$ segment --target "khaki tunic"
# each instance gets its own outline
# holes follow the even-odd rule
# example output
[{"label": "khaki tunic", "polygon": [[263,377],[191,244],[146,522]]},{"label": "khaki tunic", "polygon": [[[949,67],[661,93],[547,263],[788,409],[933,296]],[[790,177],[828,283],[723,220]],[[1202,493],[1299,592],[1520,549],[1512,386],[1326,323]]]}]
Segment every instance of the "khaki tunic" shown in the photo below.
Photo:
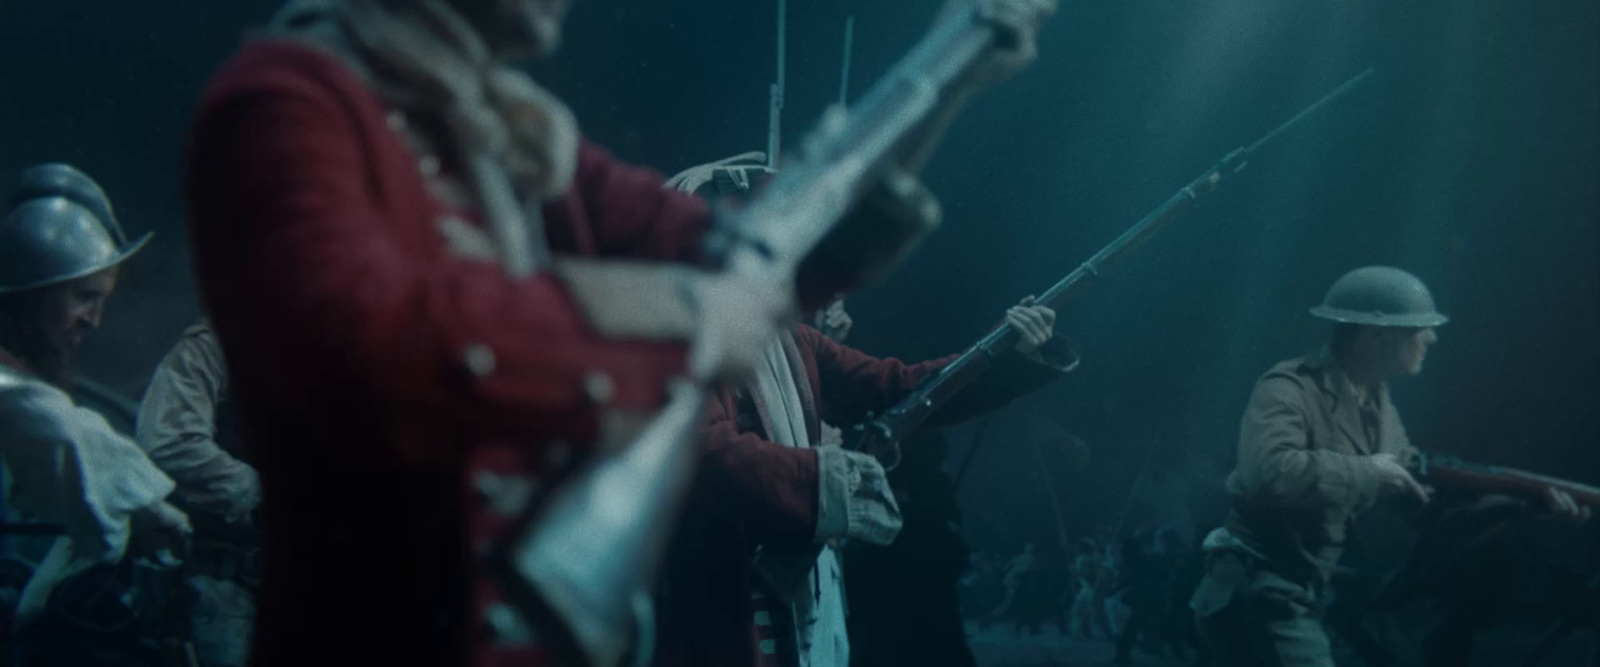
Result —
[{"label": "khaki tunic", "polygon": [[1233,508],[1226,527],[1207,536],[1208,572],[1191,600],[1202,638],[1222,663],[1268,667],[1333,667],[1330,644],[1318,614],[1318,599],[1326,589],[1328,576],[1340,557],[1354,516],[1376,503],[1381,489],[1373,454],[1390,453],[1406,464],[1415,455],[1385,386],[1362,404],[1348,378],[1325,350],[1318,354],[1277,364],[1258,381],[1242,421],[1237,467],[1226,482]]},{"label": "khaki tunic", "polygon": [[1381,492],[1373,454],[1390,453],[1406,464],[1416,456],[1385,385],[1365,405],[1358,403],[1354,386],[1325,349],[1322,353],[1277,364],[1258,381],[1242,421],[1237,466],[1226,482],[1233,508],[1227,524],[1227,532],[1285,576],[1303,581],[1323,576],[1340,558],[1353,517],[1374,505]]},{"label": "khaki tunic", "polygon": [[[218,410],[229,395],[228,374],[219,341],[205,321],[190,327],[159,365],[142,402],[135,436],[152,461],[177,483],[172,500],[197,518],[195,548],[187,583],[193,595],[188,606],[189,637],[200,665],[235,666],[247,664],[255,616],[255,594],[243,582],[251,577],[241,572],[225,575],[241,562],[238,554],[249,549],[230,542],[229,536],[208,535],[206,519],[215,517],[229,523],[248,525],[262,497],[258,471],[233,455],[219,442]],[[218,557],[219,543],[230,557]]]},{"label": "khaki tunic", "polygon": [[260,502],[260,480],[256,469],[234,457],[218,443],[217,409],[228,392],[228,376],[219,340],[204,321],[186,330],[182,338],[158,366],[143,400],[137,423],[136,440],[156,465],[176,482],[175,500],[186,509],[210,512],[229,521],[245,521]]}]

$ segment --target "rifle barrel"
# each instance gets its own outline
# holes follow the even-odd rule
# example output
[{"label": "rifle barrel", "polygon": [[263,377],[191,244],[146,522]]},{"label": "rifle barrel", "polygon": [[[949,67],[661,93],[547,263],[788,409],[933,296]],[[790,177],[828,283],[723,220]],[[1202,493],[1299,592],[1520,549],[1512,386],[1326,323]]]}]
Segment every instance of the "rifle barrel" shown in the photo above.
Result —
[{"label": "rifle barrel", "polygon": [[1326,95],[1320,100],[1305,108],[1296,115],[1245,149],[1245,153],[1252,153],[1290,128],[1298,124],[1324,106],[1341,97],[1363,81],[1376,70],[1369,68]]},{"label": "rifle barrel", "polygon": [[[1251,153],[1348,92],[1371,75],[1373,70],[1369,68],[1312,104],[1249,146],[1234,150],[1215,165],[1187,184],[1044,293],[1037,302],[1056,309],[1081,293],[1103,268],[1133,250],[1161,229],[1194,208],[1202,198],[1214,191],[1230,176],[1240,170]],[[859,449],[880,457],[892,452],[898,457],[897,440],[921,424],[942,405],[989,368],[994,357],[1014,345],[1020,335],[1007,323],[1002,323],[947,366],[936,376],[899,403],[865,425],[863,439],[856,444]]]}]

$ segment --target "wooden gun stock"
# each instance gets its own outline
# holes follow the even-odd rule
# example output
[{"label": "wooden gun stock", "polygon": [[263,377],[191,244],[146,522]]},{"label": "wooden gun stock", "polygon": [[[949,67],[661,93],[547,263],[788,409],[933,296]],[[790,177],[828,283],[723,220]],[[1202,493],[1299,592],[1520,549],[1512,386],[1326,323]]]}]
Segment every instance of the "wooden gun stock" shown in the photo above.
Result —
[{"label": "wooden gun stock", "polygon": [[1420,482],[1438,487],[1482,493],[1497,493],[1517,496],[1541,502],[1550,488],[1567,492],[1579,504],[1600,509],[1600,488],[1572,481],[1511,468],[1470,463],[1451,458],[1425,456],[1420,459],[1415,471]]}]

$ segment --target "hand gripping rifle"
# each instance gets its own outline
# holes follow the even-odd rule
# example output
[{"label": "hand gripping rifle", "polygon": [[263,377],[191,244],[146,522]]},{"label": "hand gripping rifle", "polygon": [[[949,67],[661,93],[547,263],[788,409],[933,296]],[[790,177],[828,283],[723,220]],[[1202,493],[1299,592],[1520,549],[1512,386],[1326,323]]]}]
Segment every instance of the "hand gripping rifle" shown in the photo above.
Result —
[{"label": "hand gripping rifle", "polygon": [[[1039,297],[1036,304],[1057,309],[1082,294],[1108,265],[1124,256],[1165,226],[1180,218],[1198,205],[1202,198],[1214,192],[1223,182],[1244,169],[1256,151],[1321,108],[1342,96],[1369,76],[1373,71],[1369,69],[1339,87],[1251,145],[1235,149],[1214,166],[1192,181]],[[1020,336],[1009,324],[1002,324],[900,402],[885,412],[856,427],[858,438],[853,448],[878,457],[889,470],[900,462],[899,441],[924,422],[947,402],[991,367],[996,357],[1011,349]]]},{"label": "hand gripping rifle", "polygon": [[[702,350],[691,350],[691,376],[669,388],[670,402],[627,447],[597,456],[525,514],[504,552],[508,597],[544,632],[536,639],[563,663],[613,667],[631,655],[640,663],[650,660],[651,585],[686,492],[696,457],[698,434],[712,374]],[[742,209],[720,208],[708,253],[719,270],[742,272],[759,279],[809,284],[801,263],[816,256],[828,256],[832,273],[856,271],[863,276],[880,274],[910,248],[906,232],[924,232],[926,227],[885,229],[852,215],[848,224],[839,223],[863,196],[892,176],[901,143],[936,110],[942,94],[1002,37],[999,29],[970,10],[942,21],[849,111],[832,107],[764,191]],[[862,239],[878,244],[876,252],[850,253],[844,262],[827,252],[859,246]]]}]

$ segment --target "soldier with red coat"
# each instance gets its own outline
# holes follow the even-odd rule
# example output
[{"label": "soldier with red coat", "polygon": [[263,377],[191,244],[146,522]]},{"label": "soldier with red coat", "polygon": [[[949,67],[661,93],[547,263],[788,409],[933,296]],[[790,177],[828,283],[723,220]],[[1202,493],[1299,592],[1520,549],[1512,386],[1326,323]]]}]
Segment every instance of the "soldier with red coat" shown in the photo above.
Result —
[{"label": "soldier with red coat", "polygon": [[[776,666],[823,667],[849,664],[851,652],[845,621],[845,592],[838,548],[845,540],[884,546],[894,539],[901,526],[900,511],[882,465],[869,455],[843,449],[827,424],[857,424],[895,404],[956,357],[916,364],[871,357],[810,326],[797,325],[768,342],[762,359],[748,382],[727,384],[715,396],[705,431],[695,486],[665,567],[658,610],[661,632],[658,664],[677,666]],[[1076,359],[1064,341],[1053,337],[1054,311],[1029,299],[1006,312],[1006,321],[1022,335],[1015,351],[1001,356],[993,370],[942,410],[933,425],[949,425],[998,407],[1073,368]],[[691,168],[668,180],[669,186],[715,199],[744,197],[771,172],[754,164],[762,156],[750,153]],[[812,319],[827,328],[846,324],[837,299]]]},{"label": "soldier with red coat", "polygon": [[[955,357],[917,364],[875,358],[834,342],[812,327],[798,325],[769,345],[766,359],[750,382],[720,391],[710,416],[691,504],[662,585],[662,663],[674,665],[848,665],[849,645],[844,623],[844,591],[837,546],[846,541],[882,545],[892,541],[901,527],[900,513],[882,466],[871,456],[820,443],[822,421],[852,425],[892,406]],[[997,367],[943,410],[934,425],[955,423],[995,408],[1057,377],[1072,365],[1072,357],[1052,338],[1053,312],[1027,301],[1007,312],[1008,323],[1025,333],[1017,351],[998,359]]]},{"label": "soldier with red coat", "polygon": [[[245,433],[262,476],[266,555],[254,664],[539,665],[550,661],[549,645],[481,560],[512,519],[600,451],[622,446],[630,427],[665,403],[668,381],[686,373],[686,339],[709,341],[710,366],[733,374],[758,362],[769,332],[795,309],[796,295],[730,275],[679,270],[651,283],[663,293],[631,311],[591,302],[618,294],[605,281],[560,271],[564,257],[681,264],[699,262],[710,216],[699,200],[663,189],[660,175],[623,164],[580,136],[568,108],[507,62],[549,55],[559,43],[567,0],[305,0],[295,2],[216,74],[201,103],[191,139],[188,192],[200,290],[227,359]],[[905,149],[919,162],[948,112]],[[816,306],[841,285],[798,295],[800,305]],[[984,0],[985,4],[1029,6],[1041,0]]]}]

